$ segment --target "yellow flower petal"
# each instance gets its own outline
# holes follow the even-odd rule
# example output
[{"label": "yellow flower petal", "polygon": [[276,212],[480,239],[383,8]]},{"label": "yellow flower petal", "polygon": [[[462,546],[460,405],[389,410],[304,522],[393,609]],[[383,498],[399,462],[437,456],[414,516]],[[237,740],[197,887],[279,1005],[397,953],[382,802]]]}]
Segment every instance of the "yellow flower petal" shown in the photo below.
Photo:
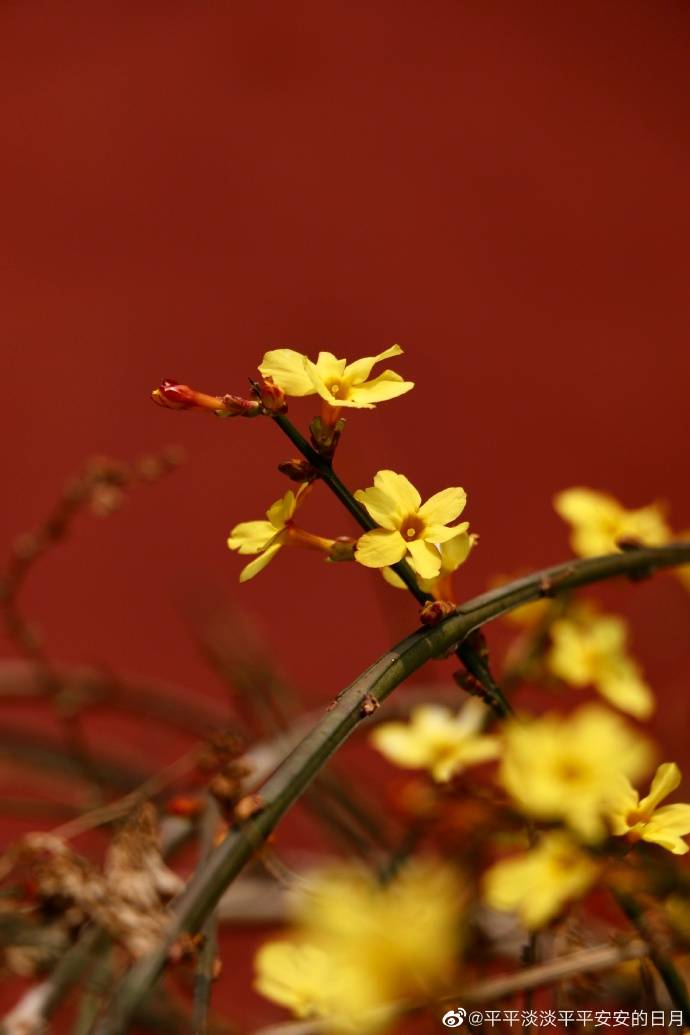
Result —
[{"label": "yellow flower petal", "polygon": [[258,368],[263,377],[272,377],[275,383],[288,395],[298,397],[315,394],[315,388],[305,368],[306,357],[291,349],[278,349],[267,352]]},{"label": "yellow flower petal", "polygon": [[678,803],[662,807],[656,811],[652,817],[644,826],[641,836],[644,841],[656,844],[675,854],[687,854],[689,845],[681,839],[690,833],[690,805]]},{"label": "yellow flower petal", "polygon": [[596,680],[596,686],[602,697],[622,711],[640,720],[647,720],[654,712],[655,700],[651,689],[641,677],[636,665],[628,658],[617,658],[608,671],[602,671]]},{"label": "yellow flower petal", "polygon": [[404,590],[408,589],[406,585],[393,569],[389,567],[386,567],[380,570],[384,579],[387,583],[395,588]]},{"label": "yellow flower petal", "polygon": [[374,486],[383,491],[392,501],[401,517],[416,513],[421,503],[421,497],[418,491],[404,475],[388,470],[380,470],[374,477]]},{"label": "yellow flower petal", "polygon": [[350,386],[347,397],[337,404],[345,407],[370,408],[375,404],[395,398],[407,393],[414,387],[414,382],[405,381],[393,371],[387,370],[376,378],[363,384]]},{"label": "yellow flower petal", "polygon": [[243,583],[251,579],[257,574],[264,569],[281,548],[282,542],[278,541],[269,546],[242,570],[239,577],[239,581]]},{"label": "yellow flower petal", "polygon": [[333,353],[326,351],[321,351],[318,355],[316,363],[311,365],[315,366],[319,376],[325,380],[342,378],[344,374],[346,366],[346,359],[338,359]]},{"label": "yellow flower petal", "polygon": [[230,549],[236,550],[241,554],[255,554],[261,552],[270,542],[276,534],[276,529],[270,521],[257,520],[240,523],[233,528],[227,540],[227,544]]},{"label": "yellow flower petal", "polygon": [[399,522],[403,515],[398,518],[398,508],[394,501],[382,489],[371,487],[365,490],[359,490],[354,493],[355,497],[365,508],[373,520],[384,529],[397,530],[399,526]]},{"label": "yellow flower petal", "polygon": [[428,542],[439,544],[443,544],[462,534],[466,533],[469,526],[469,522],[463,522],[455,526],[448,526],[435,524],[427,525],[424,532],[424,539]]},{"label": "yellow flower petal", "polygon": [[472,549],[476,544],[478,536],[474,534],[470,534],[465,531],[441,544],[442,566],[442,570],[448,572],[453,572],[464,563]]},{"label": "yellow flower petal", "polygon": [[446,525],[461,514],[465,506],[467,497],[465,490],[459,487],[450,487],[434,494],[419,508],[418,515],[429,525]]},{"label": "yellow flower petal", "polygon": [[681,772],[676,763],[663,763],[657,769],[650,788],[650,793],[639,803],[639,811],[646,812],[656,809],[660,802],[664,799],[678,787],[681,781]]},{"label": "yellow flower petal", "polygon": [[278,530],[283,528],[286,522],[292,518],[296,509],[296,498],[294,493],[289,489],[282,498],[273,503],[267,512],[267,517],[270,523]]},{"label": "yellow flower petal", "polygon": [[409,724],[401,722],[391,722],[382,724],[372,732],[370,739],[373,745],[391,762],[403,768],[424,768],[429,760],[429,752],[427,743],[412,730]]},{"label": "yellow flower petal", "polygon": [[406,545],[399,532],[385,529],[375,529],[363,535],[358,541],[355,553],[355,559],[365,566],[375,568],[385,567],[398,562],[404,557],[406,550]]},{"label": "yellow flower petal", "polygon": [[286,941],[275,941],[264,944],[259,950],[255,959],[255,965],[257,974],[254,987],[263,996],[289,1009],[299,1018],[306,1018],[323,1012],[327,1002],[328,991],[332,986],[335,968],[334,961],[320,948],[307,944],[296,944]]},{"label": "yellow flower petal", "polygon": [[407,548],[412,558],[415,569],[423,578],[433,578],[439,574],[441,566],[441,558],[440,551],[434,546],[421,540],[412,540],[406,544]]},{"label": "yellow flower petal", "polygon": [[346,366],[344,376],[351,385],[359,385],[367,379],[374,365],[379,362],[403,354],[403,350],[400,346],[396,344],[373,357],[365,357],[355,361]]}]

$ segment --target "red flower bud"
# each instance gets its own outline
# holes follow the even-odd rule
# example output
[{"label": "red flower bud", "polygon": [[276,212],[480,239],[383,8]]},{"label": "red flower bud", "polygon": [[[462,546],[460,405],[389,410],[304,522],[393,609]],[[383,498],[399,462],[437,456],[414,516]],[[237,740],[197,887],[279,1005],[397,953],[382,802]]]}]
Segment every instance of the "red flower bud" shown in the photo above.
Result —
[{"label": "red flower bud", "polygon": [[262,377],[257,389],[264,411],[271,415],[282,413],[287,411],[287,405],[284,391],[270,377]]},{"label": "red flower bud", "polygon": [[180,383],[173,379],[165,379],[152,393],[152,400],[163,407],[174,409],[188,409],[196,406],[196,393],[187,385]]}]

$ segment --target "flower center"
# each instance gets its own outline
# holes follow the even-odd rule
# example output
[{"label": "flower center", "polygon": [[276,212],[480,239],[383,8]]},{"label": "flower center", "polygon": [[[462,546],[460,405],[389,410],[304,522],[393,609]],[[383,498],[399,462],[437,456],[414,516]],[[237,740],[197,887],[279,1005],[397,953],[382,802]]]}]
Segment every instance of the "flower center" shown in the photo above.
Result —
[{"label": "flower center", "polygon": [[577,782],[583,779],[585,775],[585,768],[575,760],[568,759],[561,762],[558,769],[558,773],[561,779],[566,782],[573,783]]},{"label": "flower center", "polygon": [[418,538],[424,530],[424,522],[414,514],[411,514],[406,517],[401,524],[401,531],[404,537],[410,540]]}]

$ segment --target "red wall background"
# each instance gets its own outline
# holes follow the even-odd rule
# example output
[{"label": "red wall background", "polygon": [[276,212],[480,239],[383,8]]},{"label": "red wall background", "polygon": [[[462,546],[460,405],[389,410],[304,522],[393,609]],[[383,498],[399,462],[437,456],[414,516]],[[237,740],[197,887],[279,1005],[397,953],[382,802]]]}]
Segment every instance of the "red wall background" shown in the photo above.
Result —
[{"label": "red wall background", "polygon": [[[243,609],[272,642],[279,665],[316,700],[327,700],[415,621],[413,606],[354,565],[326,568],[312,555],[283,555],[251,585],[238,587],[239,562],[223,545],[232,524],[257,516],[287,487],[274,465],[293,454],[269,422],[226,421],[161,411],[149,403],[150,387],[167,375],[212,391],[242,391],[266,349],[282,345],[357,358],[400,342],[407,354],[393,365],[418,384],[405,398],[350,418],[339,461],[344,480],[362,487],[381,466],[404,470],[426,495],[450,483],[468,489],[468,516],[482,543],[462,576],[467,596],[483,589],[491,575],[551,563],[568,555],[566,532],[550,508],[553,491],[578,482],[610,490],[631,506],[664,497],[676,528],[690,527],[688,460],[689,94],[687,80],[689,10],[684,2],[450,2],[142,2],[5,0],[0,11],[0,206],[0,330],[2,338],[2,543],[41,519],[67,476],[94,452],[128,457],[179,442],[189,451],[188,464],[154,490],[140,490],[112,520],[81,520],[78,535],[37,568],[24,598],[56,659],[89,661],[169,679],[211,696],[225,693],[204,666],[188,629],[189,609],[221,594]],[[614,595],[633,621],[636,647],[664,703],[659,729],[672,758],[687,755],[690,597],[668,577]],[[308,526],[327,535],[352,532],[348,518],[323,494],[310,503]],[[132,758],[151,753],[151,729],[126,733]],[[305,422],[313,410],[306,400],[292,409]]]}]

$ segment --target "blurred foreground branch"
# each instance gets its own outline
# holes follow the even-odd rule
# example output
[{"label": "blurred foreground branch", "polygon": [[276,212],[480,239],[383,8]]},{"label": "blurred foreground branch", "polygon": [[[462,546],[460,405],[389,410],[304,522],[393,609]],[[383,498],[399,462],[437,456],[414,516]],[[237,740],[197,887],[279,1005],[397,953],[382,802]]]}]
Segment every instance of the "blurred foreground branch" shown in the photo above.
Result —
[{"label": "blurred foreground branch", "polygon": [[567,592],[585,585],[620,575],[639,580],[659,569],[690,562],[690,542],[685,541],[655,548],[641,548],[604,556],[569,561],[533,574],[493,590],[457,607],[451,615],[434,627],[418,630],[385,654],[337,697],[323,717],[293,750],[261,789],[258,811],[241,828],[230,833],[195,874],[176,905],[174,921],[163,945],[155,952],[137,963],[120,985],[102,1022],[94,1030],[99,1035],[116,1035],[126,1030],[130,1018],[165,966],[170,947],[182,933],[197,931],[220,899],[221,894],[269,835],[285,812],[297,800],[329,758],[373,709],[410,675],[429,660],[456,648],[468,635],[486,623],[532,600]]}]

